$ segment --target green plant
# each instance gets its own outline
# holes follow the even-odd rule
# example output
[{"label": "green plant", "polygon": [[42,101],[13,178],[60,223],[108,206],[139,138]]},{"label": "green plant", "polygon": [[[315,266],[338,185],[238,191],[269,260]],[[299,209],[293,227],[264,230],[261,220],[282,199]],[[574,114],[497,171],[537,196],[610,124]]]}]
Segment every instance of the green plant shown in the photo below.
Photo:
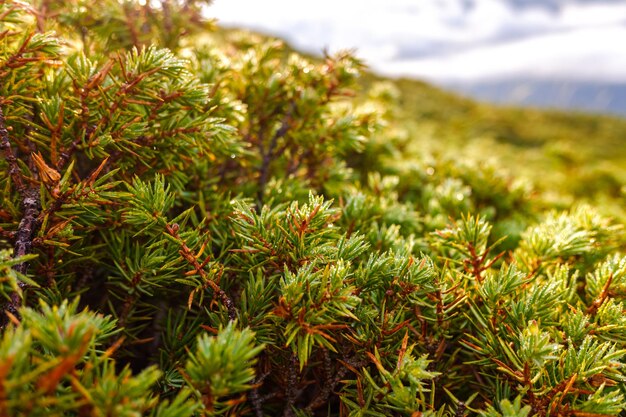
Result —
[{"label": "green plant", "polygon": [[623,357],[626,352],[626,323],[623,316],[626,272],[621,228],[589,206],[549,212],[527,185],[512,181],[496,167],[413,152],[405,131],[394,128],[402,112],[392,86],[378,84],[359,92],[362,64],[348,52],[313,60],[291,52],[279,42],[240,32],[212,32],[200,13],[203,2],[163,0],[159,2],[108,1],[99,3],[71,1],[0,2],[0,293],[3,309],[0,348],[0,415],[155,415],[411,416],[448,415],[597,417],[620,414],[626,407]]}]

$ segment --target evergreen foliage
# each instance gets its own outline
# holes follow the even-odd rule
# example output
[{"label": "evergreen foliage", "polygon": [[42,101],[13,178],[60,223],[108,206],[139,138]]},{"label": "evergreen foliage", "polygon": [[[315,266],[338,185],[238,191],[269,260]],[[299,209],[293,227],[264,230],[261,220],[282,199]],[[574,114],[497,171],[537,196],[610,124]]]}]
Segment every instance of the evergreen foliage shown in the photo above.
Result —
[{"label": "evergreen foliage", "polygon": [[33,1],[4,0],[0,2],[0,291],[2,310],[0,349],[0,416],[216,416],[220,415],[347,416],[615,416],[626,411],[626,317],[626,261],[621,227],[589,205],[564,211],[548,210],[527,184],[512,180],[496,167],[413,153],[398,122],[398,92],[391,83],[379,83],[359,92],[362,64],[348,52],[314,60],[289,51],[284,45],[251,34],[216,32],[202,16],[203,1]]}]

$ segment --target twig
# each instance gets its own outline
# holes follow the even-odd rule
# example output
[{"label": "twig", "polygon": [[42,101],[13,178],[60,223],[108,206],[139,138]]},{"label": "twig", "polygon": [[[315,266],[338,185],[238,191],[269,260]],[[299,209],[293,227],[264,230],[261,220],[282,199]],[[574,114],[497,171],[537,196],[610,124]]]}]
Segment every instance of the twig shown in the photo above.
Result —
[{"label": "twig", "polygon": [[204,280],[207,286],[209,286],[227,309],[230,322],[237,318],[237,312],[234,303],[226,293],[221,289],[217,283],[212,280],[204,269],[204,264],[199,263],[196,257],[178,233],[178,224],[166,224],[166,232],[178,241],[181,247],[179,254],[189,263],[193,266],[195,272],[199,274]]},{"label": "twig", "polygon": [[255,378],[253,382],[253,387],[250,392],[249,397],[251,403],[254,409],[254,415],[257,417],[263,417],[263,405],[264,399],[259,394],[259,388],[265,379],[269,374],[269,372],[267,372]]},{"label": "twig", "polygon": [[[38,219],[40,208],[40,197],[39,190],[36,186],[27,188],[22,180],[22,175],[18,166],[10,145],[6,123],[2,108],[0,108],[0,143],[4,153],[5,158],[9,166],[9,173],[13,182],[21,197],[22,201],[23,214],[16,233],[15,234],[15,240],[13,258],[18,258],[32,253],[33,239],[39,229],[40,223]],[[10,300],[5,306],[4,311],[18,317],[18,310],[22,303],[19,292],[13,292],[10,296]],[[20,274],[26,275],[28,268],[28,262],[21,262],[12,268]],[[18,281],[19,288],[23,290],[28,286],[25,282]],[[4,325],[5,316],[2,319]]]},{"label": "twig", "polygon": [[[56,162],[56,166],[59,170],[63,169],[66,164],[70,159],[75,152],[81,142],[80,138],[76,138],[70,145],[68,149],[65,149],[60,152],[60,155]],[[87,126],[85,133],[85,142],[89,142],[90,139],[95,130],[95,126]]]},{"label": "twig", "polygon": [[283,413],[283,417],[295,417],[294,408],[297,397],[298,391],[298,373],[297,368],[298,364],[298,360],[295,354],[291,353],[287,367],[287,385],[285,393],[285,407]]},{"label": "twig", "polygon": [[363,368],[367,365],[368,361],[361,359],[359,359],[357,354],[351,357],[344,357],[344,359],[337,361],[343,365],[336,371],[333,379],[333,372],[331,358],[327,351],[325,351],[324,362],[324,376],[325,380],[321,390],[318,393],[310,402],[305,409],[308,413],[312,413],[317,409],[327,404],[330,397],[339,383],[344,379],[349,372],[356,374],[358,374],[358,370]]},{"label": "twig", "polygon": [[[30,254],[32,251],[32,241],[39,228],[40,224],[38,220],[40,201],[39,189],[35,188],[29,188],[23,192],[22,202],[23,210],[23,217],[19,224],[14,248],[13,259]],[[18,292],[11,294],[11,300],[7,308],[13,315],[21,305],[21,300]],[[14,266],[13,269],[22,275],[26,275],[28,268],[28,262],[23,262]],[[18,285],[22,290],[27,287],[26,283],[18,280]]]},{"label": "twig", "polygon": [[314,410],[326,404],[331,393],[335,387],[338,381],[333,381],[332,364],[329,351],[325,349],[322,351],[323,355],[323,366],[324,380],[318,394],[311,401],[308,405],[305,410],[311,414]]}]

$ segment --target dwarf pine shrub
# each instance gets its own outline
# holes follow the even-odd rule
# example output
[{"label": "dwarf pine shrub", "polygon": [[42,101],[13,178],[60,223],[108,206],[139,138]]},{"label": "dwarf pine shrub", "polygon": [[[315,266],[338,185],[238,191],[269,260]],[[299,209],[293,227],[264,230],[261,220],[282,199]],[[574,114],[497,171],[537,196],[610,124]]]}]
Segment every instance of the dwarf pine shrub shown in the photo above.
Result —
[{"label": "dwarf pine shrub", "polygon": [[405,152],[406,138],[394,125],[396,99],[390,84],[377,84],[369,91],[358,90],[362,63],[347,52],[313,60],[289,51],[283,44],[246,33],[215,31],[202,15],[204,1],[5,1],[0,2],[0,285],[2,310],[0,346],[0,416],[412,416],[617,416],[626,409],[624,356],[626,352],[626,265],[621,228],[586,205],[564,211],[547,211],[526,185],[511,180],[497,168]]}]

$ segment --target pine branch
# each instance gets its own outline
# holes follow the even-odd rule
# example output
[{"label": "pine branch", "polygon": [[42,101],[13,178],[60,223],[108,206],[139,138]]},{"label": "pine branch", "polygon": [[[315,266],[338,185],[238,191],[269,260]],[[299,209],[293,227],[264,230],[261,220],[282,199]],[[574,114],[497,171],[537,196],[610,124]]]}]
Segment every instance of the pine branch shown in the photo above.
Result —
[{"label": "pine branch", "polygon": [[[34,236],[36,235],[40,225],[38,218],[40,207],[40,198],[39,189],[35,188],[28,188],[22,195],[23,216],[18,227],[14,249],[13,257],[16,258],[30,254],[32,251],[32,244]],[[21,300],[18,293],[12,293],[9,305],[5,308],[15,316],[17,309],[21,306]],[[26,275],[28,268],[28,262],[23,262],[14,266],[15,270],[22,275]],[[24,282],[20,281],[17,283],[22,290],[28,287]]]},{"label": "pine branch", "polygon": [[179,252],[183,258],[193,266],[195,272],[201,275],[207,286],[209,286],[227,309],[229,318],[232,321],[237,318],[237,313],[235,305],[228,295],[221,289],[217,283],[212,280],[204,269],[204,265],[199,263],[195,256],[184,240],[180,236],[178,233],[178,224],[171,225],[167,224],[166,227],[166,232],[178,241],[181,247]]},{"label": "pine branch", "polygon": [[[5,118],[1,106],[0,108],[0,142],[4,152],[5,158],[9,166],[9,173],[13,182],[21,197],[22,202],[23,214],[16,233],[15,234],[15,240],[13,258],[18,258],[32,253],[33,239],[38,231],[40,224],[38,217],[40,209],[40,198],[39,189],[31,186],[27,188],[22,180],[21,173],[14,155],[11,149]],[[22,303],[20,293],[14,292],[10,296],[10,301],[5,305],[4,310],[15,316],[18,316],[18,310]],[[26,275],[28,270],[28,262],[22,262],[14,265],[13,269],[22,275]],[[26,283],[18,280],[18,285],[22,290],[27,287]]]},{"label": "pine branch", "polygon": [[[33,238],[36,234],[40,225],[38,218],[40,201],[39,190],[34,188],[30,188],[23,192],[23,198],[22,202],[23,210],[23,217],[19,224],[17,232],[15,234],[16,239],[14,247],[13,258],[18,258],[31,253]],[[16,317],[20,317],[18,311],[22,304],[22,300],[18,292],[12,292],[9,297],[10,299],[5,305],[3,309],[5,315],[0,321],[0,327],[4,327],[7,322],[7,315],[9,314]],[[28,269],[28,262],[22,262],[13,266],[14,271],[26,276]],[[21,290],[27,289],[27,284],[18,280],[18,285]]]},{"label": "pine branch", "polygon": [[267,372],[255,378],[253,382],[253,387],[250,391],[248,397],[253,406],[255,417],[263,417],[263,407],[264,399],[259,394],[259,388],[265,379],[269,374],[269,372]]}]

